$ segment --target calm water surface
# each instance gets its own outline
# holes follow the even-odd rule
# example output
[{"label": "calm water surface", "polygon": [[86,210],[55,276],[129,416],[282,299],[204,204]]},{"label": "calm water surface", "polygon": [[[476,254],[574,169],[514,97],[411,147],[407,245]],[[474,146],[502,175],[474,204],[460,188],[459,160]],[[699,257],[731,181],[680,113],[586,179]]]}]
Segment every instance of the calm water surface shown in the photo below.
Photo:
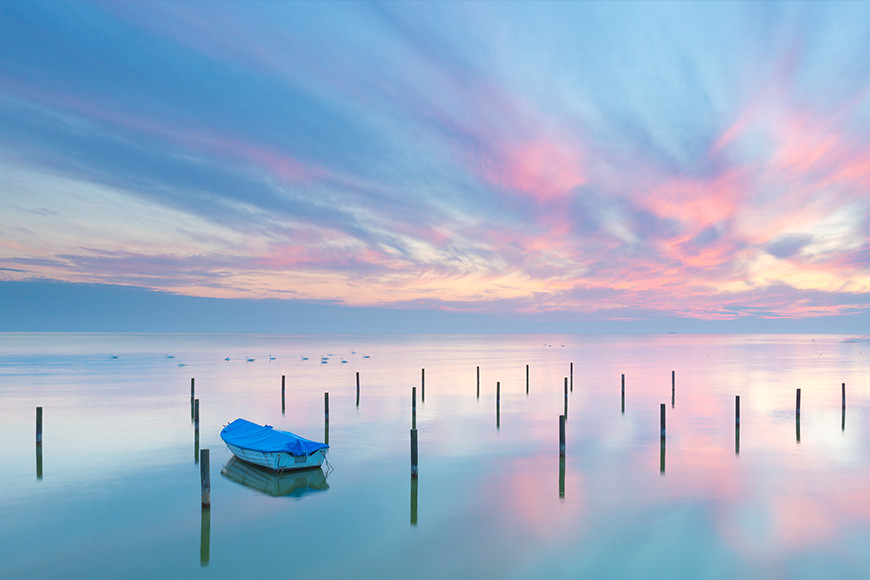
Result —
[{"label": "calm water surface", "polygon": [[[0,576],[12,578],[225,577],[418,578],[870,578],[870,387],[867,374],[870,340],[847,336],[336,335],[0,334]],[[218,437],[222,426],[240,416],[330,443],[329,469],[268,478],[236,462]],[[411,387],[418,387],[419,480],[410,478]],[[211,453],[211,510],[200,509],[200,448]],[[566,376],[569,382],[566,458],[560,463],[558,439]],[[193,376],[200,401],[200,429],[197,437],[191,418],[190,380]],[[35,443],[35,408],[45,408],[41,455]],[[667,438],[661,445],[660,404],[666,404]],[[741,397],[741,426],[735,430],[735,395]],[[796,388],[802,389],[800,423],[795,416]],[[325,391],[330,395],[328,432],[323,411]],[[846,382],[847,410],[842,411],[841,384]],[[281,376],[286,375],[286,395],[282,411]],[[360,375],[360,401],[356,405],[356,372]],[[425,401],[420,379],[425,367]]]}]

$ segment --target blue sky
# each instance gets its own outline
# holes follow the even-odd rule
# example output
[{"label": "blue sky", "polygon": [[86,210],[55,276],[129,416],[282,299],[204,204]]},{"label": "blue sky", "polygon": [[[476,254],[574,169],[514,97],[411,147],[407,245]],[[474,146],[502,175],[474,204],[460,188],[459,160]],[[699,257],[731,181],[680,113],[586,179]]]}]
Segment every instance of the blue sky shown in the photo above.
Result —
[{"label": "blue sky", "polygon": [[[849,328],[866,319],[870,282],[870,3],[604,3],[0,2],[0,284],[8,297],[23,296],[21,289],[111,293],[132,308],[153,302],[143,295],[234,308],[256,303],[297,313],[324,304],[321,320],[374,313],[372,327],[388,312],[405,321],[452,320],[460,327],[578,324],[604,329],[699,323],[704,328]],[[19,330],[33,316],[7,305],[4,317]]]}]

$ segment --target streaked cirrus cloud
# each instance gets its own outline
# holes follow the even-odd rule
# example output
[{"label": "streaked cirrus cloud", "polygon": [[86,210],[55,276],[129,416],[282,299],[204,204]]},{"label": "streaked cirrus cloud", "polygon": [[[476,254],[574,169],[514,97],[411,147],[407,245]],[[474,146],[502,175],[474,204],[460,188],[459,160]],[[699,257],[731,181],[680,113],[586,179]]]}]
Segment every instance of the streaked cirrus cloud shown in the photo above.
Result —
[{"label": "streaked cirrus cloud", "polygon": [[867,4],[475,3],[223,3],[32,2],[0,4],[0,196],[0,280],[44,279],[130,285],[197,296],[294,298],[335,301],[353,306],[410,304],[462,311],[563,312],[600,319],[674,316],[721,320],[745,317],[796,318],[859,313],[867,309],[870,290],[870,10]]}]

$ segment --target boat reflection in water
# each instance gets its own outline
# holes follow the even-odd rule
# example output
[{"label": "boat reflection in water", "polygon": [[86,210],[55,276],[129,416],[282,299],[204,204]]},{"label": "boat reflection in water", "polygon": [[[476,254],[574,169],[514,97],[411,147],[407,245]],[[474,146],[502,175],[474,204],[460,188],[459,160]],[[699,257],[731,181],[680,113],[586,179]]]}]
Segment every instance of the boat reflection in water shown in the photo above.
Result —
[{"label": "boat reflection in water", "polygon": [[274,497],[285,496],[299,497],[311,493],[329,490],[324,471],[319,467],[309,469],[288,471],[281,473],[265,469],[232,457],[223,467],[221,475],[235,482],[260,492]]}]

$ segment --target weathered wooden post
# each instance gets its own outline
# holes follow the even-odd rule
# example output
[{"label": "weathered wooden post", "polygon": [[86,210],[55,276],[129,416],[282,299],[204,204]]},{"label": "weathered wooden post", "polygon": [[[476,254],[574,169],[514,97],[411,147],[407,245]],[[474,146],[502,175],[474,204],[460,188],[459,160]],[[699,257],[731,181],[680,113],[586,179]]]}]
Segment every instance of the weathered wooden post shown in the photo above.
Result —
[{"label": "weathered wooden post", "polygon": [[740,443],[740,396],[736,394],[735,399],[735,454],[739,455]]},{"label": "weathered wooden post", "polygon": [[740,396],[736,394],[735,399],[735,423],[739,428],[740,422]]},{"label": "weathered wooden post", "polygon": [[672,370],[672,392],[671,405],[673,409],[675,406],[675,371]]},{"label": "weathered wooden post", "polygon": [[281,405],[282,415],[284,414],[285,410],[285,375],[282,375],[281,380]]},{"label": "weathered wooden post", "polygon": [[479,399],[480,393],[480,370],[479,366],[476,367],[477,381],[477,399]]},{"label": "weathered wooden post", "polygon": [[356,373],[356,406],[359,407],[360,393],[360,378],[358,370]]},{"label": "weathered wooden post", "polygon": [[800,441],[800,413],[801,393],[801,389],[797,387],[796,392],[796,410],[795,414],[796,426],[796,441],[799,445]]},{"label": "weathered wooden post", "polygon": [[570,362],[569,365],[570,388],[570,391],[573,392],[573,362]]},{"label": "weathered wooden post", "polygon": [[528,396],[529,392],[529,366],[530,365],[526,364],[526,393]]},{"label": "weathered wooden post", "polygon": [[566,415],[559,415],[559,454],[564,457],[566,453]]},{"label": "weathered wooden post", "polygon": [[416,427],[410,430],[410,437],[411,469],[411,477],[415,479],[418,477],[418,436]]},{"label": "weathered wooden post", "polygon": [[666,406],[663,402],[660,406],[660,423],[661,431],[660,435],[663,440],[666,436]]},{"label": "weathered wooden post", "polygon": [[412,387],[412,429],[416,429],[416,387]]},{"label": "weathered wooden post", "polygon": [[42,442],[43,420],[43,407],[36,407],[36,439],[35,444],[36,450],[36,474],[37,480],[42,480],[43,476],[43,451]]},{"label": "weathered wooden post", "polygon": [[202,449],[200,453],[201,491],[202,507],[206,508],[210,506],[210,453],[209,449]]},{"label": "weathered wooden post", "polygon": [[624,414],[625,410],[625,374],[621,374],[621,413]]},{"label": "weathered wooden post", "polygon": [[194,409],[194,458],[195,464],[200,462],[200,442],[199,419],[199,399],[195,399],[193,407]]},{"label": "weathered wooden post", "polygon": [[191,380],[190,384],[191,388],[191,401],[193,401],[195,397],[195,378],[192,377]]},{"label": "weathered wooden post", "polygon": [[425,402],[425,368],[421,369],[421,403]]},{"label": "weathered wooden post", "polygon": [[842,415],[841,424],[841,428],[843,432],[845,429],[846,401],[846,387],[845,383],[842,383],[842,410],[841,417]]},{"label": "weathered wooden post", "polygon": [[567,377],[565,377],[564,382],[564,415],[567,420],[568,410],[568,381]]}]

